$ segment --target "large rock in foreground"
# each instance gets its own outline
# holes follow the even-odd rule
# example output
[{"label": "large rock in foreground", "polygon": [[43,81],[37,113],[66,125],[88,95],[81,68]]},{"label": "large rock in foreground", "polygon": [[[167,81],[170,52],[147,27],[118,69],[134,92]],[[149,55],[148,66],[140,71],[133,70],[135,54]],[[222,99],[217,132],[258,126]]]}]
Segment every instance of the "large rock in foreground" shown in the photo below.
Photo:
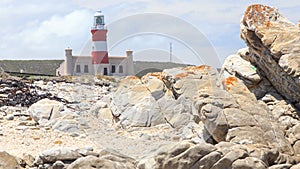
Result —
[{"label": "large rock in foreground", "polygon": [[[222,80],[223,86],[226,89],[219,88],[203,89],[198,92],[199,93],[198,97],[195,97],[195,106],[199,113],[206,129],[216,142],[224,141],[241,144],[260,144],[269,147],[277,148],[280,152],[292,155],[294,154],[293,150],[283,131],[277,121],[270,117],[271,113],[266,105],[259,102],[243,83],[242,81],[237,78],[232,76],[228,76]],[[212,86],[217,86],[217,84],[213,84]]]},{"label": "large rock in foreground", "polygon": [[126,128],[127,127],[147,127],[159,124],[164,123],[164,119],[159,106],[155,101],[155,98],[152,97],[151,93],[145,85],[141,81],[141,80],[135,77],[128,77],[121,81],[121,83],[119,87],[113,96],[112,101],[110,106],[114,117],[119,120],[121,125]]},{"label": "large rock in foreground", "polygon": [[250,5],[247,9],[241,21],[241,36],[249,47],[251,54],[245,58],[258,68],[258,72],[264,74],[277,91],[286,98],[293,102],[300,103],[300,83],[299,79],[300,73],[300,41],[299,28],[294,24],[289,21],[279,13],[277,9],[262,5]]},{"label": "large rock in foreground", "polygon": [[28,111],[30,112],[32,118],[38,123],[42,125],[46,125],[48,121],[57,118],[61,116],[61,112],[64,108],[64,105],[60,102],[54,100],[44,99],[42,100],[41,100],[31,106],[30,107]]},{"label": "large rock in foreground", "polygon": [[178,143],[164,146],[148,155],[142,158],[139,163],[138,166],[139,169],[149,169],[170,168],[188,168],[199,167],[200,165],[201,164],[197,163],[199,160],[216,149],[213,145],[207,144],[202,144],[196,145],[192,143],[186,142],[182,142]]},{"label": "large rock in foreground", "polygon": [[128,77],[122,80],[117,90],[114,92],[110,106],[113,115],[120,123],[124,128],[129,127],[148,127],[164,123],[168,123],[175,128],[180,128],[191,122],[199,122],[198,114],[193,106],[193,99],[197,94],[198,90],[214,84],[218,74],[216,69],[213,69],[209,66],[204,65],[202,66],[194,66],[183,68],[179,68],[167,69],[162,72],[150,73],[144,76],[140,80],[136,77]]},{"label": "large rock in foreground", "polygon": [[66,168],[69,169],[86,169],[91,168],[100,169],[104,168],[111,169],[109,168],[116,169],[129,169],[136,168],[136,162],[133,158],[120,154],[103,150],[99,153],[99,157],[94,156],[90,155],[86,157],[80,158],[75,161],[70,165]]},{"label": "large rock in foreground", "polygon": [[13,169],[20,168],[20,166],[17,161],[16,157],[13,156],[4,151],[3,151],[1,152],[0,153],[0,168],[3,169]]},{"label": "large rock in foreground", "polygon": [[[137,166],[140,169],[174,169],[172,168],[185,169],[187,168],[192,169],[226,169],[230,168],[237,169],[266,169],[270,166],[272,166],[276,163],[274,162],[283,163],[287,161],[282,161],[282,158],[277,151],[273,149],[269,149],[263,146],[257,145],[255,147],[251,145],[244,145],[236,144],[225,142],[221,142],[214,146],[214,145],[204,143],[202,144],[196,144],[186,141],[164,146],[144,156],[139,162]],[[286,164],[283,166],[291,166],[291,164]],[[276,168],[278,165],[273,166]]]}]

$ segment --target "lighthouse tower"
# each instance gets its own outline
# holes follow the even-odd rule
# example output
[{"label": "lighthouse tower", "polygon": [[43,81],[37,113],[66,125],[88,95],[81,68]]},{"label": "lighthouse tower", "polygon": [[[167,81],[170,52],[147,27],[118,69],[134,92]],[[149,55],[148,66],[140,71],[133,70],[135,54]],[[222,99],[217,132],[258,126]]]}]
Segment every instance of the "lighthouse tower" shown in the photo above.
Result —
[{"label": "lighthouse tower", "polygon": [[107,47],[107,29],[105,28],[104,17],[104,16],[101,11],[97,11],[94,15],[94,23],[92,29],[91,27],[92,39],[92,54],[91,52],[92,58],[92,63],[94,66],[95,74],[98,75],[109,75],[109,63]]}]

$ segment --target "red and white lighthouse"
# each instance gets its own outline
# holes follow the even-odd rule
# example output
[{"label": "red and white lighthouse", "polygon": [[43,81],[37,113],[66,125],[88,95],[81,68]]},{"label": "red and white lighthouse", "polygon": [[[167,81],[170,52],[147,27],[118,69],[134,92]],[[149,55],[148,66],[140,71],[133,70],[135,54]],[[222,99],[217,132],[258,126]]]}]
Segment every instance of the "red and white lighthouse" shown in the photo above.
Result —
[{"label": "red and white lighthouse", "polygon": [[91,52],[92,58],[92,64],[94,65],[95,69],[95,74],[97,74],[108,75],[109,69],[109,63],[107,47],[107,30],[105,27],[104,16],[101,11],[99,11],[94,14],[94,24],[91,30],[92,36],[92,54]]}]

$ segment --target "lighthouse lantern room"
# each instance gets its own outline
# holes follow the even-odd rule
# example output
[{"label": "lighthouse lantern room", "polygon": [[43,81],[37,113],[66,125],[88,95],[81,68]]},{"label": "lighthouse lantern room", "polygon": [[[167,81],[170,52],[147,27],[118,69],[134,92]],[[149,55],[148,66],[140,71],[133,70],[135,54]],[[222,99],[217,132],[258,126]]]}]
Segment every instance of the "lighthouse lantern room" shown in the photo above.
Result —
[{"label": "lighthouse lantern room", "polygon": [[104,20],[104,16],[101,11],[99,11],[95,13],[94,16],[94,29],[104,29],[104,24],[105,26]]}]

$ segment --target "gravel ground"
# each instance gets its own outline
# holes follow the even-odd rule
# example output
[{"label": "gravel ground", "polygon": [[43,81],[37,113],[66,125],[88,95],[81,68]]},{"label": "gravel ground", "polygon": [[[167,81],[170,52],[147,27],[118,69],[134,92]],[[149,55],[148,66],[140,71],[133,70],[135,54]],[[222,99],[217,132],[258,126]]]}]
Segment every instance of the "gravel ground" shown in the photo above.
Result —
[{"label": "gravel ground", "polygon": [[4,119],[0,120],[0,130],[1,134],[0,139],[0,151],[6,151],[11,154],[16,156],[21,157],[23,153],[27,153],[35,156],[47,149],[58,147],[71,147],[78,148],[93,147],[96,151],[98,147],[95,145],[93,141],[86,137],[73,137],[68,133],[57,131],[56,132],[46,128],[41,128],[34,126],[20,126],[19,124],[24,122],[29,123],[34,121],[24,121],[17,118],[13,120],[8,120]]},{"label": "gravel ground", "polygon": [[[80,112],[80,119],[86,121],[87,126],[81,128],[79,132],[78,131],[79,136],[74,137],[69,133],[58,131],[54,131],[50,128],[36,126],[35,123],[28,115],[24,116],[15,116],[14,119],[8,120],[5,114],[7,113],[0,114],[0,151],[5,151],[20,158],[25,153],[35,156],[47,149],[58,147],[65,147],[78,148],[93,147],[96,152],[102,149],[112,149],[120,153],[133,157],[137,159],[143,156],[147,152],[156,149],[162,145],[170,143],[178,140],[177,136],[173,134],[174,130],[167,125],[163,125],[147,128],[136,128],[125,130],[115,126],[112,121],[112,118],[108,119],[101,116],[96,116],[91,111],[94,104],[98,101],[105,98],[111,92],[107,92],[107,87],[102,88],[98,86],[83,85],[78,83],[74,84],[62,83],[54,84],[50,83],[46,84],[41,81],[34,84],[40,86],[43,90],[61,98],[73,101],[78,101],[78,103],[74,105],[67,105],[71,107],[76,107],[76,111]],[[23,108],[24,113],[27,109]]]}]

